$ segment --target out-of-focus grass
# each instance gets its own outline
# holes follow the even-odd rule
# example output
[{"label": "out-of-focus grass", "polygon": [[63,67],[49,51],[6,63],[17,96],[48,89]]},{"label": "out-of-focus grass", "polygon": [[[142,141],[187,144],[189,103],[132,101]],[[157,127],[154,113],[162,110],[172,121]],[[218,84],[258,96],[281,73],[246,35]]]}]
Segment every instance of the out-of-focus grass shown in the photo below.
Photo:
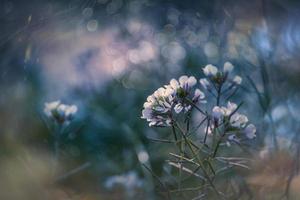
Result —
[{"label": "out-of-focus grass", "polygon": [[[125,191],[121,188],[116,188],[111,192],[102,190],[96,185],[91,185],[91,182],[87,179],[90,175],[84,172],[80,172],[67,179],[69,180],[57,180],[62,176],[66,175],[61,162],[57,169],[59,169],[54,175],[53,170],[53,156],[51,153],[38,151],[32,149],[16,143],[13,146],[11,142],[10,144],[13,149],[10,153],[1,157],[0,172],[1,181],[0,182],[0,199],[15,200],[35,200],[46,199],[53,200],[51,199],[64,200],[94,200],[109,199],[116,200],[125,196]],[[142,198],[145,193],[137,191],[137,198]]]},{"label": "out-of-focus grass", "polygon": [[[294,159],[289,152],[285,151],[280,151],[268,157],[256,159],[253,163],[253,170],[247,180],[247,181],[253,192],[252,192],[255,199],[295,199],[295,200],[299,198],[300,193],[299,189],[300,185],[300,176],[296,174],[293,174],[293,178],[289,184],[289,180],[295,167],[295,163]],[[287,187],[289,187],[289,190],[287,194]]]}]

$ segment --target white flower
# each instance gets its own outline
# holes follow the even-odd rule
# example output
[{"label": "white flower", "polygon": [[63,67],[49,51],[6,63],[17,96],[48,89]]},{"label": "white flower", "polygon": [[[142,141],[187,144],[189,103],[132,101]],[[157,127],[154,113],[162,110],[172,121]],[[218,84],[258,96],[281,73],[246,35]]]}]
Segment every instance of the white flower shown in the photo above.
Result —
[{"label": "white flower", "polygon": [[244,127],[248,121],[248,120],[247,116],[237,113],[236,113],[232,115],[230,119],[230,122],[231,126],[239,128]]},{"label": "white flower", "polygon": [[152,116],[152,109],[150,108],[146,108],[144,109],[143,109],[142,113],[142,117],[140,118],[147,119],[147,122]]},{"label": "white flower", "polygon": [[215,76],[218,72],[218,71],[217,67],[214,66],[210,64],[208,65],[206,65],[203,69],[204,74],[207,76]]},{"label": "white flower", "polygon": [[47,116],[48,117],[52,117],[52,112],[56,110],[60,103],[60,101],[52,101],[54,102],[46,103],[45,102],[44,111],[44,112]]},{"label": "white flower", "polygon": [[212,114],[215,119],[221,119],[223,117],[225,113],[224,109],[218,106],[215,106],[212,111]]},{"label": "white flower", "polygon": [[199,81],[202,86],[204,89],[208,89],[208,88],[210,85],[209,81],[205,78],[201,78]]},{"label": "white flower", "polygon": [[248,139],[252,139],[256,137],[256,133],[255,135],[256,131],[256,128],[253,124],[249,124],[244,130],[245,134]]},{"label": "white flower", "polygon": [[190,105],[188,105],[183,108],[185,108],[185,112],[187,112],[193,107]]},{"label": "white flower", "polygon": [[195,77],[194,76],[190,76],[187,82],[188,82],[189,87],[192,87],[196,85],[197,81]]},{"label": "white flower", "polygon": [[61,104],[57,107],[57,110],[59,114],[65,116],[63,117],[70,119],[68,118],[72,118],[77,111],[77,109],[78,111],[77,106],[73,105],[69,105]]},{"label": "white flower", "polygon": [[142,187],[143,183],[143,182],[134,171],[131,171],[125,174],[117,175],[109,177],[105,182],[105,187],[109,189],[111,189],[116,186],[120,186],[125,188],[127,193],[128,192],[131,193],[138,188]]},{"label": "white flower", "polygon": [[144,103],[144,109],[142,110],[142,114],[141,119],[145,119],[149,122],[149,126],[170,126],[171,120],[168,115],[171,111],[173,103],[175,92],[175,90],[169,85],[167,85],[167,86],[159,88],[151,95],[147,97],[147,102]]},{"label": "white flower", "polygon": [[66,110],[66,116],[70,117],[71,116],[72,116],[76,113],[78,109],[76,105],[71,105],[73,106],[69,106]]},{"label": "white flower", "polygon": [[196,89],[194,93],[193,101],[198,101],[199,99],[202,100],[205,98],[205,94],[199,89]]},{"label": "white flower", "polygon": [[223,106],[224,111],[224,115],[227,116],[231,115],[237,108],[237,105],[236,104],[229,101],[228,100],[227,107],[228,108],[224,108]]},{"label": "white flower", "polygon": [[143,105],[144,107],[141,118],[145,119],[149,122],[149,126],[170,126],[172,121],[171,117],[173,113],[173,111],[177,114],[190,111],[192,107],[190,102],[185,100],[188,99],[194,103],[200,102],[204,103],[205,94],[199,89],[193,89],[197,82],[196,78],[192,76],[189,77],[185,75],[179,78],[179,80],[171,79],[169,84],[159,88],[151,95],[147,97],[147,101]]},{"label": "white flower", "polygon": [[180,113],[183,109],[183,105],[182,107],[181,103],[179,103],[175,105],[174,109],[176,113]]},{"label": "white flower", "polygon": [[215,106],[212,111],[214,113],[212,114],[215,119],[221,119],[222,117],[231,115],[237,108],[237,105],[236,104],[229,101],[227,104],[227,107],[223,107]]},{"label": "white flower", "polygon": [[171,87],[176,90],[179,86],[179,84],[177,80],[175,79],[171,79],[170,84]]},{"label": "white flower", "polygon": [[206,130],[208,135],[212,135],[215,127],[213,123],[212,122],[209,126],[204,128],[204,132],[206,133]]},{"label": "white flower", "polygon": [[183,87],[188,80],[188,76],[184,75],[180,77],[179,80],[180,86]]},{"label": "white flower", "polygon": [[188,89],[196,85],[197,81],[195,77],[193,76],[187,77],[189,76],[183,75],[185,76],[181,76],[179,79],[180,87],[184,89]]},{"label": "white flower", "polygon": [[238,85],[240,85],[242,82],[242,78],[239,76],[235,76],[233,80],[234,83]]},{"label": "white flower", "polygon": [[229,73],[233,70],[234,66],[229,62],[225,62],[223,69],[224,73]]},{"label": "white flower", "polygon": [[47,114],[45,115],[51,119],[55,120],[57,123],[61,123],[68,122],[71,120],[72,120],[78,109],[76,105],[71,105],[61,104],[60,101],[53,101],[55,102],[45,103],[44,113]]},{"label": "white flower", "polygon": [[[210,64],[207,65],[202,69],[204,73],[211,81],[214,85],[214,83],[221,84],[223,85],[227,81],[229,80],[231,82],[237,84],[235,85],[239,85],[242,83],[242,79],[241,77],[237,75],[238,76],[230,77],[233,75],[229,74],[233,71],[234,67],[231,62],[225,62],[223,67],[223,71],[219,72],[217,67]],[[205,79],[200,79],[200,82],[203,88],[207,89],[209,85],[209,82]]]}]

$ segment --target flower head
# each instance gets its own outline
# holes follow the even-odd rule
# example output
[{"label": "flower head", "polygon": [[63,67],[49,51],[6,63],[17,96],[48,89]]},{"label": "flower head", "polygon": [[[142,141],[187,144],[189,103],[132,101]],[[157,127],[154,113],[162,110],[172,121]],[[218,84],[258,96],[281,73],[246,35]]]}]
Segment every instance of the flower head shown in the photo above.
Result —
[{"label": "flower head", "polygon": [[236,104],[229,101],[228,100],[227,107],[223,107],[215,106],[212,111],[213,114],[212,114],[215,119],[221,119],[221,118],[226,116],[226,117],[230,115],[237,109],[237,105]]},{"label": "flower head", "polygon": [[117,186],[124,188],[127,194],[128,195],[132,198],[137,189],[142,187],[144,183],[142,179],[138,177],[137,173],[133,171],[129,171],[129,172],[119,175],[115,175],[110,177],[105,181],[104,186],[108,189],[112,189]]},{"label": "flower head", "polygon": [[[236,76],[233,78],[231,78],[231,72],[233,71],[234,67],[231,62],[225,62],[223,67],[223,71],[219,71],[218,68],[210,64],[205,66],[203,69],[204,74],[213,82],[211,83],[216,83],[221,85],[227,81],[228,80],[232,83],[238,85],[240,85],[242,81],[242,79],[240,76]],[[203,88],[208,89],[209,83],[207,80],[208,79],[200,79],[200,82]]]},{"label": "flower head", "polygon": [[206,65],[203,69],[204,74],[207,76],[216,76],[216,75],[218,72],[218,68],[216,66],[209,64],[210,65]]},{"label": "flower head", "polygon": [[[197,83],[197,80],[192,76],[189,77],[184,75],[177,80],[172,78],[169,84],[156,90],[153,94],[149,96],[144,104],[144,108],[142,112],[142,119],[146,119],[149,123],[149,126],[170,126],[172,121],[171,117],[173,113],[178,114],[182,112],[188,112],[192,107],[189,100],[194,103],[200,102],[204,103],[205,94],[199,89],[194,89],[194,87]],[[188,99],[189,101],[185,101]]]},{"label": "flower head", "polygon": [[248,120],[247,116],[237,113],[236,113],[232,115],[230,119],[230,122],[231,126],[239,128],[245,127],[246,123],[247,125]]},{"label": "flower head", "polygon": [[240,76],[236,76],[233,78],[233,82],[238,85],[240,85],[242,82],[242,78]]},{"label": "flower head", "polygon": [[225,110],[222,108],[218,106],[215,106],[212,111],[212,114],[215,119],[221,119],[221,116],[222,118],[225,114]]},{"label": "flower head", "polygon": [[[230,137],[228,137],[228,140],[233,137],[238,138],[239,134],[245,135],[244,136],[248,139],[252,139],[256,137],[255,132],[256,134],[256,127],[252,124],[248,124],[248,117],[245,115],[241,114],[237,112],[238,107],[237,104],[236,104],[232,102],[228,102],[226,107],[222,106],[215,106],[212,110],[212,116],[216,124],[225,124],[225,131],[229,131]],[[212,133],[214,128],[214,123],[211,124],[209,128],[209,133]],[[238,135],[235,134],[238,133]],[[234,133],[231,132],[233,131]],[[234,140],[237,141],[239,140]]]},{"label": "flower head", "polygon": [[58,123],[62,124],[62,123],[71,121],[76,113],[78,109],[76,105],[69,105],[63,104],[59,101],[52,101],[54,102],[46,103],[45,102],[44,112],[48,118],[49,118],[53,120]]},{"label": "flower head", "polygon": [[253,124],[249,124],[244,130],[244,132],[247,138],[252,139],[256,137],[256,128]]},{"label": "flower head", "polygon": [[224,65],[223,69],[224,73],[230,73],[234,68],[234,66],[229,62],[225,62]]}]

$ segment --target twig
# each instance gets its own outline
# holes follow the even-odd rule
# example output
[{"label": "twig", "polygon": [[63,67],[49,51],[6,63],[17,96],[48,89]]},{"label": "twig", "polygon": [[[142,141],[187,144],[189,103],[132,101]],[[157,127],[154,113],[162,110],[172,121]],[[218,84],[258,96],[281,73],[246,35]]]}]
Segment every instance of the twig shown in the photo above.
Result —
[{"label": "twig", "polygon": [[142,165],[143,167],[150,172],[153,177],[158,181],[160,185],[164,188],[167,193],[167,198],[170,200],[171,200],[171,196],[170,192],[165,184],[165,183],[162,182],[159,178],[147,165],[143,164]]},{"label": "twig", "polygon": [[57,178],[56,178],[55,182],[59,182],[64,180],[86,169],[91,166],[91,163],[89,162],[87,162],[83,164],[78,167],[76,167],[76,168],[72,170]]}]

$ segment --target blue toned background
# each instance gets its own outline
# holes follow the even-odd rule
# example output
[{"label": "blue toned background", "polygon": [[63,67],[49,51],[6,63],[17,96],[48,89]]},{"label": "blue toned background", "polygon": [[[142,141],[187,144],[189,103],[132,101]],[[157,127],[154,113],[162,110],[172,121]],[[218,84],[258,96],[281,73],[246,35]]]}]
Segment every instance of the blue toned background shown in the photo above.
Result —
[{"label": "blue toned background", "polygon": [[[166,129],[149,128],[147,123],[140,118],[144,101],[154,90],[183,74],[194,75],[198,79],[203,76],[202,69],[207,63],[222,66],[224,62],[231,61],[243,79],[243,86],[234,101],[246,100],[242,108],[257,127],[257,137],[253,144],[253,154],[257,156],[277,148],[283,149],[281,163],[269,164],[281,166],[288,161],[284,160],[285,151],[298,144],[298,137],[300,110],[300,95],[299,91],[300,77],[299,57],[300,43],[300,26],[298,22],[300,7],[299,1],[226,1],[136,0],[48,0],[12,1],[2,0],[0,6],[0,170],[0,199],[142,199],[159,199],[163,197],[157,187],[158,183],[141,164],[146,164],[166,182],[173,183],[168,175],[173,170],[163,162],[167,157],[170,146],[152,142],[151,138],[164,138],[171,133]],[[62,175],[54,180],[50,172],[53,149],[53,135],[47,126],[47,120],[43,112],[45,102],[60,100],[65,103],[78,105],[78,112],[64,136],[60,166]],[[249,175],[251,184],[257,185],[261,177],[258,171],[254,171],[255,175]]]}]

